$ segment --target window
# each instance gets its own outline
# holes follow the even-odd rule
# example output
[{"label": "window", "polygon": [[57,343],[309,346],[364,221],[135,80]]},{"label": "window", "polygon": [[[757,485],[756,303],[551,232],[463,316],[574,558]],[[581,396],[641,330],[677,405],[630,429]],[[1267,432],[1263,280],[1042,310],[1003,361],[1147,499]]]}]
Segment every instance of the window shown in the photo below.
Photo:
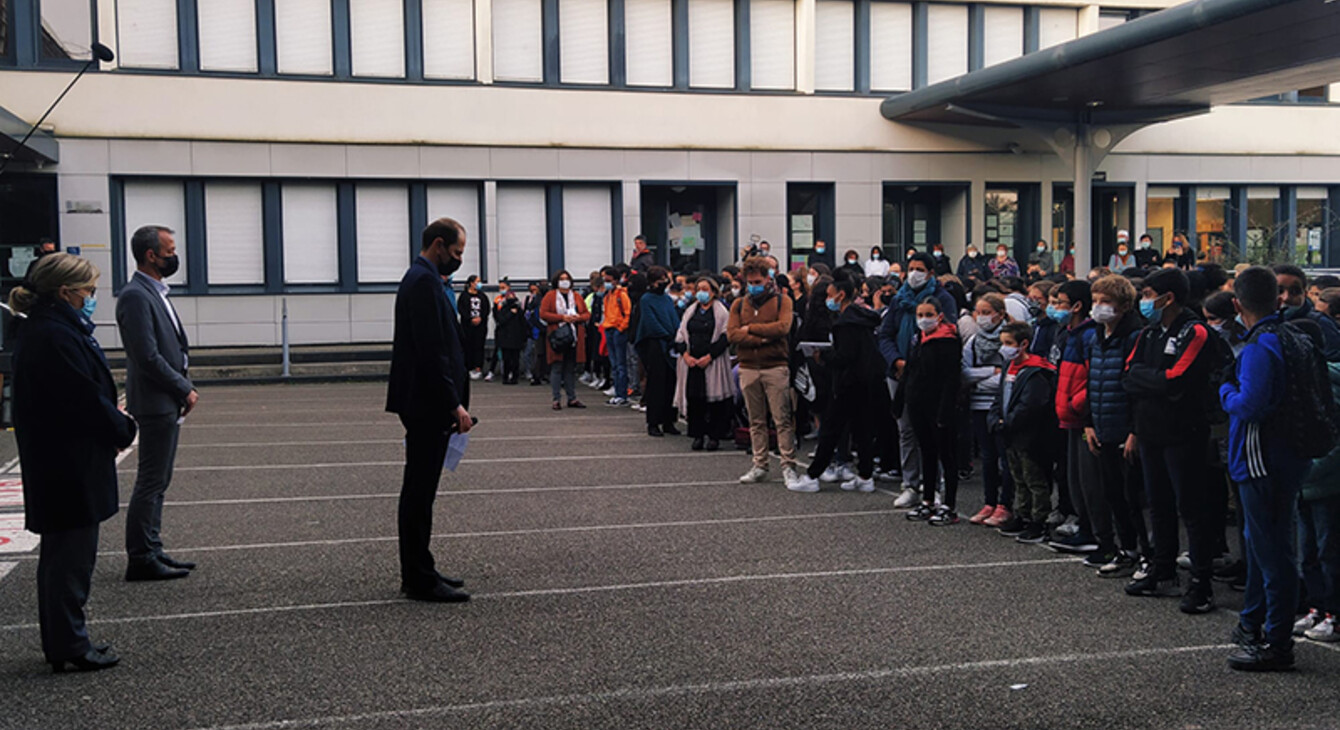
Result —
[{"label": "window", "polygon": [[1328,100],[1328,87],[1324,85],[1298,90],[1298,101],[1306,103],[1326,103]]},{"label": "window", "polygon": [[1023,52],[1024,34],[1023,10],[1017,7],[997,6],[986,6],[984,12],[984,49],[983,66],[989,66],[1021,56]]},{"label": "window", "polygon": [[931,84],[968,73],[968,8],[962,5],[932,3],[928,5],[927,74],[927,83]]},{"label": "window", "polygon": [[750,0],[750,32],[751,88],[760,89],[789,90],[795,88],[795,8],[793,0]]},{"label": "window", "polygon": [[180,261],[179,271],[166,280],[169,284],[182,285],[187,283],[186,221],[184,187],[181,181],[129,181],[124,184],[124,210],[127,271],[127,280],[136,269],[131,243],[134,231],[145,225],[164,226],[175,231],[176,251]]},{"label": "window", "polygon": [[264,253],[263,208],[260,185],[252,183],[210,183],[205,186],[205,234],[209,285],[230,285],[263,284],[265,280]]},{"label": "window", "polygon": [[338,224],[338,205],[335,185],[323,184],[285,184],[282,189],[282,220],[285,284],[333,284],[339,281]]},{"label": "window", "polygon": [[542,9],[540,0],[494,0],[492,4],[492,32],[495,79],[505,81],[543,82],[542,37]]},{"label": "window", "polygon": [[178,69],[178,53],[176,0],[119,0],[116,5],[116,15],[120,66],[130,68]]},{"label": "window", "polygon": [[513,279],[547,279],[549,275],[547,257],[547,221],[545,191],[544,186],[520,186],[499,184],[497,188],[497,202],[499,277],[509,277]]},{"label": "window", "polygon": [[479,222],[479,187],[472,184],[460,185],[432,185],[427,188],[427,216],[430,221],[443,217],[449,217],[459,222],[466,229],[467,241],[460,270],[456,278],[463,281],[470,274],[482,274],[480,254],[483,247],[483,243]]},{"label": "window", "polygon": [[1078,11],[1070,8],[1040,8],[1039,13],[1039,49],[1048,48],[1075,39],[1077,35]]},{"label": "window", "polygon": [[1180,194],[1180,189],[1176,187],[1150,187],[1147,192],[1147,220],[1145,232],[1149,233],[1156,249],[1164,252],[1170,247],[1175,228],[1176,208]]},{"label": "window", "polygon": [[561,82],[575,84],[609,84],[608,11],[605,0],[559,0],[560,54]]},{"label": "window", "polygon": [[1268,252],[1273,248],[1285,248],[1284,243],[1286,224],[1282,225],[1277,216],[1280,188],[1276,187],[1252,186],[1247,189],[1247,228],[1245,239],[1249,256],[1254,260],[1265,260]]},{"label": "window", "polygon": [[611,263],[612,249],[612,217],[610,188],[606,186],[564,186],[563,193],[564,260],[566,267],[580,280],[587,274]]},{"label": "window", "polygon": [[851,91],[854,87],[854,4],[848,0],[818,0],[816,8],[815,85],[816,90],[837,91]]},{"label": "window", "polygon": [[428,78],[453,79],[475,79],[474,6],[472,0],[423,0],[423,37],[424,75]]},{"label": "window", "polygon": [[735,88],[734,55],[735,51],[734,34],[735,10],[733,0],[688,0],[689,16],[690,85],[695,87],[714,88]]},{"label": "window", "polygon": [[278,72],[285,74],[326,75],[332,74],[332,28],[330,0],[275,0],[275,14]]},{"label": "window", "polygon": [[405,33],[403,16],[404,0],[350,0],[351,58],[352,73],[356,76],[397,78],[405,76]]},{"label": "window", "polygon": [[404,185],[360,184],[356,186],[356,229],[358,282],[363,283],[392,283],[400,280],[409,262],[410,242],[408,192]]},{"label": "window", "polygon": [[[40,0],[42,36],[39,40],[43,59],[84,61],[91,58],[92,30],[93,22],[89,0]],[[0,23],[7,22],[6,7],[8,3],[0,2]],[[0,55],[5,51],[4,33],[0,32]]]},{"label": "window", "polygon": [[[1196,187],[1196,240],[1197,250],[1209,253],[1214,261],[1219,261],[1227,238],[1226,223],[1229,217],[1231,190],[1227,187]],[[1215,250],[1216,245],[1220,250]]]},{"label": "window", "polygon": [[672,6],[670,0],[625,0],[626,75],[628,84],[632,86],[671,86],[673,81],[672,20]]},{"label": "window", "polygon": [[1327,189],[1323,187],[1298,187],[1296,194],[1297,199],[1296,222],[1296,239],[1294,243],[1295,262],[1306,265],[1322,265],[1325,261],[1323,242],[1328,217],[1334,219],[1327,206]]},{"label": "window", "polygon": [[1121,25],[1131,19],[1131,11],[1123,10],[1100,10],[1098,30],[1100,31]]},{"label": "window", "polygon": [[254,0],[202,0],[197,3],[200,69],[210,71],[256,72],[258,68],[256,18],[256,4]]},{"label": "window", "polygon": [[903,91],[912,89],[912,7],[909,3],[871,2],[871,88],[878,91]]}]

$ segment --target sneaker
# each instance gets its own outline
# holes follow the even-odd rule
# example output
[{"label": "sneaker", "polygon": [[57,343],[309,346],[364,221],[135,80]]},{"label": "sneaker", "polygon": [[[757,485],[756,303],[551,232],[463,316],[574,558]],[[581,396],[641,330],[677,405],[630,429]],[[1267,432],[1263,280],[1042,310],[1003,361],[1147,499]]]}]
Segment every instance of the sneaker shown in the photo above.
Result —
[{"label": "sneaker", "polygon": [[470,372],[469,376],[472,381],[476,381],[480,380],[482,376],[481,372],[476,370]]},{"label": "sneaker", "polygon": [[875,485],[873,479],[861,479],[858,475],[854,478],[844,481],[839,485],[842,490],[847,491],[856,491],[868,493],[874,491]]},{"label": "sneaker", "polygon": [[1164,578],[1160,578],[1151,572],[1141,579],[1133,580],[1128,583],[1125,588],[1126,595],[1142,597],[1169,597],[1176,596],[1179,591],[1179,581],[1176,575]]},{"label": "sneaker", "polygon": [[1212,588],[1210,581],[1192,579],[1181,601],[1179,608],[1184,613],[1192,615],[1210,613],[1215,607]]},{"label": "sneaker", "polygon": [[1151,574],[1153,569],[1152,562],[1148,557],[1140,556],[1138,559],[1138,567],[1132,575],[1132,581],[1141,581]]},{"label": "sneaker", "polygon": [[835,483],[843,481],[842,469],[834,465],[827,467],[819,478],[820,481],[826,483]]},{"label": "sneaker", "polygon": [[820,482],[807,474],[796,475],[793,479],[786,482],[786,488],[791,491],[805,493],[815,493],[820,491],[821,487]]},{"label": "sneaker", "polygon": [[769,474],[768,470],[754,466],[747,473],[739,478],[739,482],[743,484],[759,483],[767,481]]},{"label": "sneaker", "polygon": [[971,524],[982,525],[995,513],[997,507],[990,505],[985,505],[980,511],[968,519]]},{"label": "sneaker", "polygon": [[1313,608],[1304,616],[1295,623],[1292,630],[1293,636],[1304,636],[1306,632],[1312,629],[1321,622],[1324,618],[1323,614],[1317,609]]},{"label": "sneaker", "polygon": [[1137,563],[1137,558],[1130,553],[1119,550],[1108,563],[1097,569],[1097,576],[1104,578],[1119,578],[1130,574],[1135,570]]},{"label": "sneaker", "polygon": [[1292,642],[1285,646],[1279,646],[1268,644],[1262,644],[1246,647],[1241,647],[1230,654],[1227,661],[1230,668],[1239,671],[1285,671],[1293,669],[1295,661]]},{"label": "sneaker", "polygon": [[874,477],[877,481],[890,482],[899,482],[901,479],[901,475],[899,471],[895,470],[876,470]]},{"label": "sneaker", "polygon": [[1069,516],[1058,526],[1055,529],[1056,534],[1062,537],[1069,537],[1079,533],[1079,525],[1078,518],[1074,516]]},{"label": "sneaker", "polygon": [[1245,561],[1233,559],[1222,567],[1218,567],[1213,570],[1212,579],[1218,582],[1231,583],[1240,581],[1245,581],[1246,569],[1246,565]]},{"label": "sneaker", "polygon": [[1029,522],[1021,533],[1015,536],[1015,541],[1024,544],[1040,544],[1045,541],[1047,531],[1044,523],[1034,522]]},{"label": "sneaker", "polygon": [[842,480],[847,481],[855,479],[859,476],[856,471],[849,466],[844,464],[840,468],[839,472]]},{"label": "sneaker", "polygon": [[916,504],[919,499],[919,492],[911,487],[904,485],[903,490],[895,500],[894,507],[900,509],[911,507]]},{"label": "sneaker", "polygon": [[956,524],[960,521],[956,511],[943,505],[937,507],[932,515],[927,522],[933,526],[948,526]]},{"label": "sneaker", "polygon": [[1027,527],[1026,523],[1015,515],[1011,515],[1009,519],[999,525],[997,531],[1001,535],[1007,537],[1016,537],[1024,533]]},{"label": "sneaker", "polygon": [[1067,517],[1060,510],[1053,510],[1048,516],[1046,522],[1047,527],[1053,529],[1067,522]]},{"label": "sneaker", "polygon": [[993,513],[983,524],[989,527],[999,527],[1010,521],[1013,515],[1009,508],[1003,505],[997,505]]},{"label": "sneaker", "polygon": [[494,373],[491,371],[484,376],[484,382],[492,382],[494,378]]},{"label": "sneaker", "polygon": [[593,374],[589,373],[583,373],[580,377],[578,381],[585,385],[590,385],[593,379]]},{"label": "sneaker", "polygon": [[1255,632],[1248,631],[1240,622],[1236,623],[1231,635],[1232,640],[1234,644],[1241,648],[1246,649],[1258,646],[1264,642],[1261,634],[1259,630]]},{"label": "sneaker", "polygon": [[791,484],[797,481],[801,478],[800,475],[794,467],[787,466],[782,468],[782,474],[783,482],[789,486]]},{"label": "sneaker", "polygon": [[647,407],[639,403],[632,406],[633,409],[639,412],[644,413],[647,411]]},{"label": "sneaker", "polygon": [[1086,556],[1082,562],[1082,565],[1087,568],[1098,569],[1110,562],[1115,558],[1115,553],[1107,553],[1100,551],[1094,551]]},{"label": "sneaker", "polygon": [[958,474],[960,481],[965,481],[971,479],[975,473],[973,466],[969,466],[958,470]]},{"label": "sneaker", "polygon": [[1075,534],[1069,537],[1048,541],[1047,546],[1057,552],[1076,554],[1084,554],[1098,551],[1098,546],[1091,536]]},{"label": "sneaker", "polygon": [[906,513],[905,518],[910,521],[927,521],[933,516],[934,510],[932,506],[922,503]]},{"label": "sneaker", "polygon": [[602,390],[602,394],[608,396],[615,396],[618,392],[612,387]]},{"label": "sneaker", "polygon": [[[1228,569],[1237,562],[1230,553],[1223,553],[1213,558],[1212,564],[1213,570]],[[1177,557],[1177,567],[1183,570],[1191,570],[1191,562],[1189,552],[1183,552]]]},{"label": "sneaker", "polygon": [[1324,620],[1305,632],[1304,635],[1308,639],[1320,642],[1330,643],[1340,641],[1340,627],[1337,626],[1337,617],[1333,614],[1327,614]]},{"label": "sneaker", "polygon": [[626,406],[628,402],[627,398],[615,397],[608,399],[606,406],[619,407]]}]

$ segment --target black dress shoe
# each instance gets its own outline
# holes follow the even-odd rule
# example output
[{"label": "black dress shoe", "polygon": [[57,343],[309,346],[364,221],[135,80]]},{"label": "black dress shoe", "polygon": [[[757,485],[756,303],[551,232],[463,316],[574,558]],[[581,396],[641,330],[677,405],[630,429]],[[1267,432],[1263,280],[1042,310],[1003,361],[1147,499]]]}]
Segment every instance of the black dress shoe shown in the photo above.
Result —
[{"label": "black dress shoe", "polygon": [[170,568],[185,570],[194,570],[197,566],[195,562],[187,561],[179,561],[165,554],[157,555],[158,561]]},{"label": "black dress shoe", "polygon": [[128,565],[125,577],[126,582],[162,581],[184,578],[191,574],[188,570],[171,568],[155,558],[142,561],[133,561]]},{"label": "black dress shoe", "polygon": [[664,434],[674,436],[681,435],[681,431],[680,431],[673,425],[666,425],[661,427]]},{"label": "black dress shoe", "polygon": [[429,602],[452,603],[469,602],[470,594],[452,587],[444,582],[440,582],[428,590],[406,590],[406,596],[411,600]]},{"label": "black dress shoe", "polygon": [[439,580],[452,588],[461,588],[465,585],[465,581],[462,579],[453,577],[445,576],[438,574]]},{"label": "black dress shoe", "polygon": [[653,425],[647,426],[647,432],[649,436],[656,437],[663,437],[664,435],[660,427]]},{"label": "black dress shoe", "polygon": [[116,666],[120,661],[118,656],[108,647],[102,652],[92,649],[82,656],[51,662],[53,673],[80,672],[86,672],[102,670]]},{"label": "black dress shoe", "polygon": [[720,446],[718,439],[712,438],[709,437],[706,441],[705,450],[709,452],[714,452],[719,450]]},{"label": "black dress shoe", "polygon": [[691,450],[696,451],[703,451],[705,444],[705,438],[700,436],[695,438],[692,442],[691,446]]}]

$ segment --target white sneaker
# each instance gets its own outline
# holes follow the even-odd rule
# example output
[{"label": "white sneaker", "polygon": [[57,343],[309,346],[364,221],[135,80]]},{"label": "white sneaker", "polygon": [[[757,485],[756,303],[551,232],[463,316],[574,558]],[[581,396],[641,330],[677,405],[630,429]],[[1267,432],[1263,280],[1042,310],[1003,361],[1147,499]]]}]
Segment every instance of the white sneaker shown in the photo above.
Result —
[{"label": "white sneaker", "polygon": [[875,479],[879,481],[890,482],[898,482],[901,478],[901,473],[894,471],[877,470],[874,475]]},{"label": "white sneaker", "polygon": [[874,479],[862,479],[857,476],[849,480],[845,481],[840,484],[840,488],[845,491],[873,492],[875,488]]},{"label": "white sneaker", "polygon": [[1292,630],[1293,636],[1303,636],[1322,622],[1324,618],[1320,611],[1314,608],[1309,611],[1308,614],[1298,620],[1294,625]]},{"label": "white sneaker", "polygon": [[494,373],[491,371],[484,376],[484,382],[492,382],[494,378]]},{"label": "white sneaker", "polygon": [[894,507],[899,509],[911,507],[919,503],[920,495],[918,491],[905,485],[901,493],[896,499],[894,503]]},{"label": "white sneaker", "polygon": [[1066,521],[1066,516],[1058,510],[1054,510],[1050,512],[1045,524],[1050,528],[1054,528],[1062,524]]},{"label": "white sneaker", "polygon": [[1059,535],[1065,537],[1070,537],[1076,535],[1079,530],[1079,525],[1078,518],[1074,516],[1069,516],[1062,524],[1055,528],[1055,532]]},{"label": "white sneaker", "polygon": [[590,373],[584,373],[579,377],[579,382],[589,385],[592,381],[593,375]]},{"label": "white sneaker", "polygon": [[613,397],[617,394],[615,388],[611,387],[601,392],[604,395]]},{"label": "white sneaker", "polygon": [[1337,620],[1334,615],[1328,614],[1325,619],[1303,634],[1307,638],[1316,641],[1329,643],[1333,642],[1340,641],[1340,627],[1337,627]]},{"label": "white sneaker", "polygon": [[817,493],[821,490],[820,482],[807,474],[799,475],[793,480],[787,483],[787,489],[791,491],[805,493]]},{"label": "white sneaker", "polygon": [[471,380],[476,381],[480,380],[483,374],[479,371],[472,371],[469,376]]},{"label": "white sneaker", "polygon": [[842,481],[844,477],[841,470],[834,466],[829,466],[819,478],[820,481],[826,483],[836,483]]},{"label": "white sneaker", "polygon": [[739,482],[743,484],[759,483],[767,481],[769,475],[768,470],[757,467],[752,467],[746,474],[739,478]]},{"label": "white sneaker", "polygon": [[783,467],[782,472],[783,481],[789,488],[791,484],[799,480],[800,478],[796,468],[787,466],[789,467]]},{"label": "white sneaker", "polygon": [[841,468],[840,473],[843,480],[849,480],[856,479],[858,476],[857,472],[848,465],[844,464]]}]

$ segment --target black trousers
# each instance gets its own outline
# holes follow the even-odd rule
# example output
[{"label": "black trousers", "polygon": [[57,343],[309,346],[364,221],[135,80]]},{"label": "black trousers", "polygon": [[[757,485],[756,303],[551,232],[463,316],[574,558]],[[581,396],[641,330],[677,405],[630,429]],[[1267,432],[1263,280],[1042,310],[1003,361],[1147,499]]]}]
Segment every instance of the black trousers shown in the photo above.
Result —
[{"label": "black trousers", "polygon": [[92,647],[87,633],[84,607],[88,599],[98,546],[99,525],[47,533],[41,536],[37,574],[39,618],[43,651],[48,662],[55,662],[84,656]]},{"label": "black trousers", "polygon": [[161,527],[164,498],[171,481],[180,428],[177,414],[138,417],[139,427],[138,466],[136,480],[126,513],[126,549],[131,562],[148,560],[162,553]]},{"label": "black trousers", "polygon": [[503,376],[504,382],[511,383],[517,382],[520,365],[521,350],[517,349],[503,348],[501,351],[503,367]]},{"label": "black trousers", "polygon": [[729,399],[713,402],[708,401],[704,398],[688,397],[687,402],[687,412],[688,437],[705,437],[720,440],[730,437],[730,422],[733,405],[733,400]]},{"label": "black trousers", "polygon": [[463,344],[465,363],[468,370],[482,369],[485,362],[485,357],[487,330],[486,325],[472,326],[463,326]]},{"label": "black trousers", "polygon": [[849,431],[852,445],[857,455],[857,472],[862,479],[872,478],[875,440],[873,410],[877,399],[866,389],[857,388],[835,395],[822,417],[819,442],[814,459],[809,466],[807,472],[812,478],[818,478],[831,464],[843,436]]},{"label": "black trousers", "polygon": [[1189,555],[1192,565],[1190,573],[1194,579],[1208,581],[1212,575],[1212,561],[1219,544],[1224,527],[1223,523],[1214,524],[1212,497],[1205,477],[1208,434],[1204,432],[1193,435],[1180,445],[1157,445],[1142,441],[1139,445],[1146,492],[1150,507],[1153,535],[1154,567],[1159,578],[1176,575],[1176,559],[1179,548],[1179,512],[1187,530]]},{"label": "black trousers", "polygon": [[433,509],[445,458],[449,436],[440,424],[420,423],[402,417],[401,421],[406,430],[406,460],[398,509],[399,551],[403,587],[412,590],[429,590],[435,586],[439,578],[430,549],[433,519]]},{"label": "black trousers", "polygon": [[910,403],[905,407],[912,408],[911,421],[921,454],[922,476],[922,496],[924,502],[933,502],[939,479],[939,470],[943,469],[945,482],[944,505],[955,510],[958,484],[957,461],[957,429],[954,423],[938,425],[933,408],[916,408]]},{"label": "black trousers", "polygon": [[1118,542],[1122,549],[1152,558],[1149,536],[1143,508],[1143,482],[1139,464],[1127,461],[1123,455],[1124,443],[1116,442],[1102,445],[1098,455],[1099,471],[1104,497],[1113,514],[1113,522]]},{"label": "black trousers", "polygon": [[675,371],[661,339],[645,340],[637,346],[638,354],[646,371],[646,384],[643,401],[646,408],[646,422],[648,426],[673,426],[677,418],[672,405],[675,385]]}]

